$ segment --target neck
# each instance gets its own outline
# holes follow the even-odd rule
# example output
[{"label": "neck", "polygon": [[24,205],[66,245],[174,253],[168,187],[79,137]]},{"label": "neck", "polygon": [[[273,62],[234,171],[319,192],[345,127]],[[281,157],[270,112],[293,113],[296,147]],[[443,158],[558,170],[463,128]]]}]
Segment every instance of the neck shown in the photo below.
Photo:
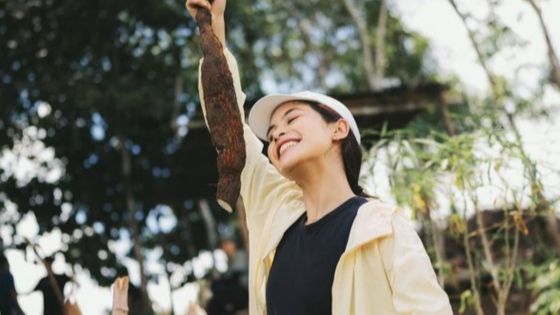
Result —
[{"label": "neck", "polygon": [[[316,161],[310,165],[302,165],[295,179],[296,182],[302,190],[307,213],[307,224],[315,222],[333,210],[342,203],[355,195],[352,191],[348,182],[341,162],[336,163],[332,161],[325,161],[317,163]],[[336,165],[339,167],[332,167]]]}]

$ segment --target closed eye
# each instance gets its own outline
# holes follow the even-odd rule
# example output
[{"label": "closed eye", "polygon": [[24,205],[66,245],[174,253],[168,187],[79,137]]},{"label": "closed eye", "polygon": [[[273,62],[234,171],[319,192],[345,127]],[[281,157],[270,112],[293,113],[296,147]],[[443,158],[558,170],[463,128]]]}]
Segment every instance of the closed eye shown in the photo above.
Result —
[{"label": "closed eye", "polygon": [[[287,120],[287,124],[289,124],[295,120],[295,119],[299,118],[299,114],[298,116],[294,116],[290,118]],[[269,144],[271,141],[272,143],[272,135],[270,132],[270,134],[267,139],[268,139]]]}]

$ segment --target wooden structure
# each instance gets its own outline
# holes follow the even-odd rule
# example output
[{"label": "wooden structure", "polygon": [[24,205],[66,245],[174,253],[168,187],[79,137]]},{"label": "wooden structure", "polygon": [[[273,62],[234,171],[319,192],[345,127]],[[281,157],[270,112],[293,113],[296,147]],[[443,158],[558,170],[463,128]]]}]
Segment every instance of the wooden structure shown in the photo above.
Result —
[{"label": "wooden structure", "polygon": [[[445,290],[449,295],[454,313],[458,313],[461,305],[461,294],[467,290],[471,289],[470,276],[464,242],[461,235],[453,237],[451,232],[446,228],[440,231],[443,236],[443,248],[445,248],[445,260],[450,263],[451,270],[448,275],[445,282]],[[554,248],[554,243],[547,228],[548,223],[545,217],[533,214],[529,209],[523,209],[521,218],[523,222],[522,229],[527,229],[528,235],[520,235],[518,253],[516,258],[518,265],[543,258],[536,258],[536,251],[535,244],[541,244],[549,248]],[[507,218],[509,222],[508,232],[510,240],[514,239],[515,230],[521,228],[516,223],[512,215],[518,209],[488,209],[481,212],[486,232],[491,240],[491,251],[496,264],[502,264],[507,253],[504,238],[505,231],[504,222]],[[526,282],[526,274],[521,271],[518,275],[520,281],[526,283],[520,286],[514,283],[509,294],[507,309],[507,314],[518,315],[531,315],[530,306],[534,299],[531,291]],[[485,314],[496,314],[492,278],[491,274],[486,270],[479,274],[481,285],[481,305]],[[481,236],[477,233],[478,223],[476,218],[473,214],[465,223],[470,236],[469,241],[471,250],[476,249],[481,250],[482,246]],[[427,231],[424,227],[418,232],[424,244],[431,244]],[[475,315],[475,310],[469,310],[466,315]],[[557,219],[557,224],[560,225],[560,219]]]},{"label": "wooden structure", "polygon": [[[331,95],[348,106],[356,120],[360,130],[372,129],[379,130],[387,123],[388,129],[396,129],[404,127],[418,114],[431,108],[441,108],[443,121],[449,122],[447,116],[447,107],[458,104],[457,98],[450,96],[447,86],[435,83],[411,89],[401,88],[393,88],[377,92]],[[185,168],[177,171],[188,173],[180,176],[189,179],[180,190],[186,195],[190,196],[194,199],[203,198],[214,199],[218,176],[216,168],[216,152],[211,143],[209,134],[206,127],[200,110],[188,125],[189,132],[181,149],[182,162]],[[248,100],[245,105],[245,112],[247,115],[256,100]],[[369,146],[374,139],[369,138],[363,141],[364,145]],[[452,130],[450,123],[446,124],[448,130]]]}]

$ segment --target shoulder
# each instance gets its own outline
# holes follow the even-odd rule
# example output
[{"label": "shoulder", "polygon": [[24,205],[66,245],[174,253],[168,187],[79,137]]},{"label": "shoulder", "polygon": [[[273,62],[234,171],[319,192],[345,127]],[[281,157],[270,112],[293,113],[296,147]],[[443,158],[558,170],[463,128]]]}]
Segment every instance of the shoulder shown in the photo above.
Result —
[{"label": "shoulder", "polygon": [[362,218],[377,217],[387,219],[390,221],[394,220],[394,218],[398,216],[402,216],[402,208],[393,204],[391,204],[376,198],[366,198],[367,200],[359,209]]},{"label": "shoulder", "polygon": [[390,204],[383,202],[378,199],[368,199],[368,202],[364,203],[358,210],[351,231],[348,242],[349,244],[348,248],[354,248],[362,245],[369,244],[373,241],[378,241],[389,237],[394,233],[393,222],[400,211],[400,208]]},{"label": "shoulder", "polygon": [[358,215],[356,219],[360,221],[358,224],[369,230],[374,229],[381,229],[387,231],[381,240],[385,248],[396,245],[415,248],[422,248],[422,243],[411,221],[406,215],[404,210],[400,206],[386,202],[373,198],[368,198],[368,202],[364,203],[358,211]]}]

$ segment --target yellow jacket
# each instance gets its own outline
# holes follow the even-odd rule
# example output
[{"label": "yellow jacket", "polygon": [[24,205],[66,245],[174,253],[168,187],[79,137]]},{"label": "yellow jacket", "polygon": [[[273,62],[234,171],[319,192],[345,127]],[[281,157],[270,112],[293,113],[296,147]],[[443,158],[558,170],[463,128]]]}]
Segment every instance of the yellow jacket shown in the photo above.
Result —
[{"label": "yellow jacket", "polygon": [[[332,315],[355,315],[426,314],[435,315],[452,313],[448,297],[439,285],[430,261],[420,239],[398,207],[394,207],[377,200],[371,200],[360,207],[351,229],[347,246],[336,267],[332,290]],[[265,287],[276,247],[285,232],[305,211],[301,190],[296,184],[279,174],[275,168],[262,153],[263,144],[254,134],[245,122],[243,106],[246,97],[241,88],[236,60],[226,47],[224,52],[233,77],[237,100],[244,127],[244,137],[246,144],[246,163],[241,175],[241,194],[246,210],[250,244],[249,253],[250,258],[249,275],[249,311],[251,315],[266,315]],[[206,118],[200,75],[199,70],[199,91],[203,112]]]}]

